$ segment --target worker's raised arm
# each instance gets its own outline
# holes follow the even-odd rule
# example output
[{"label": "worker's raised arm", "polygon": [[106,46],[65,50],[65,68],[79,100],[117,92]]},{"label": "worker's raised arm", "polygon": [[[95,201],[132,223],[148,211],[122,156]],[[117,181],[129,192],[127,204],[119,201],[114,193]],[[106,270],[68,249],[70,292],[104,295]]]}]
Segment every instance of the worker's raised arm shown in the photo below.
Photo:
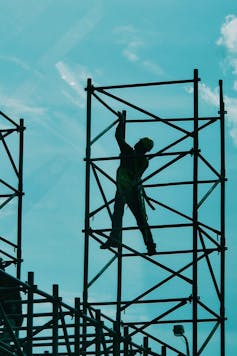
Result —
[{"label": "worker's raised arm", "polygon": [[133,150],[131,146],[126,143],[125,138],[125,123],[123,115],[120,112],[119,114],[119,122],[117,128],[116,127],[115,137],[120,148],[121,153],[126,154],[128,154]]}]

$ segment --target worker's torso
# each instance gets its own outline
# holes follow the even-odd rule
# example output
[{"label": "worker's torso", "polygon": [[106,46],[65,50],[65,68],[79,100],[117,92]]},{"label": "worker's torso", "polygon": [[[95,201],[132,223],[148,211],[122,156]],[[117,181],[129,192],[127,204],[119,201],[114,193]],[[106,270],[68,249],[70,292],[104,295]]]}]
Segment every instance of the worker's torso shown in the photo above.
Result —
[{"label": "worker's torso", "polygon": [[121,153],[120,157],[121,161],[120,160],[120,165],[117,172],[117,183],[119,188],[126,189],[130,189],[133,187],[138,187],[139,184],[141,179],[142,175],[148,166],[148,162],[147,158],[143,155],[138,156],[135,151],[135,150],[131,148],[132,147],[128,148],[126,152]]}]

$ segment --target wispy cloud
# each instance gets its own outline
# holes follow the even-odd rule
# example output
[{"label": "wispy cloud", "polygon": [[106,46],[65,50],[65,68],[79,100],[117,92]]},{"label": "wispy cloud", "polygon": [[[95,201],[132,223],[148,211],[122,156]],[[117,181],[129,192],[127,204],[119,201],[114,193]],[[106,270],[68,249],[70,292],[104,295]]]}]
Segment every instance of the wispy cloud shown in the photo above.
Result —
[{"label": "wispy cloud", "polygon": [[216,88],[213,90],[205,84],[200,84],[199,89],[200,87],[200,93],[203,100],[209,104],[214,105],[212,106],[218,107],[219,103],[219,97],[218,88]]},{"label": "wispy cloud", "polygon": [[217,42],[218,45],[222,45],[226,47],[229,52],[233,53],[237,53],[237,17],[234,15],[230,15],[226,16],[225,21],[221,27],[221,34]]},{"label": "wispy cloud", "polygon": [[51,63],[60,58],[63,58],[69,51],[80,43],[90,32],[94,30],[96,26],[102,18],[101,4],[97,0],[85,15],[79,19],[76,23],[72,25],[64,35],[40,58],[39,65],[47,65]]},{"label": "wispy cloud", "polygon": [[[237,75],[237,17],[234,15],[229,15],[225,17],[225,20],[221,27],[220,32],[220,36],[216,42],[218,46],[222,46],[226,49],[226,53],[225,64],[227,67],[231,67],[233,75]],[[237,91],[237,79],[234,80],[233,88]]]},{"label": "wispy cloud", "polygon": [[146,34],[142,33],[134,27],[130,25],[125,26],[121,26],[114,28],[114,32],[118,38],[117,43],[122,45],[123,47],[122,51],[122,55],[130,62],[136,63],[141,66],[145,69],[157,75],[162,75],[163,71],[161,67],[155,62],[151,59],[144,57],[141,53],[144,48],[148,45],[149,41],[149,34],[145,33]]},{"label": "wispy cloud", "polygon": [[114,30],[116,34],[117,34],[119,38],[118,43],[122,44],[123,47],[122,54],[127,60],[131,62],[135,62],[140,61],[140,59],[139,50],[143,48],[144,47],[144,43],[138,34],[138,32],[133,27],[129,26],[121,26],[123,27],[119,27]]},{"label": "wispy cloud", "polygon": [[[216,43],[218,46],[222,46],[226,49],[226,53],[225,64],[232,70],[233,78],[233,89],[237,91],[237,77],[236,79],[237,71],[237,17],[234,15],[227,15],[220,29],[220,36]],[[229,133],[235,145],[237,146],[237,99],[233,97],[229,96],[224,97],[227,113],[227,117],[229,128]],[[204,101],[211,105],[218,107],[219,105],[219,89],[215,88],[213,89],[204,84],[200,85],[201,96]]]},{"label": "wispy cloud", "polygon": [[65,63],[61,61],[57,63],[56,64],[56,69],[57,69],[62,80],[63,80],[68,84],[72,91],[71,93],[67,93],[69,92],[63,89],[63,93],[71,102],[80,107],[83,108],[85,107],[86,94],[84,88],[85,83],[87,78],[93,76],[86,69],[85,67],[81,66],[78,65],[76,71],[74,71]]},{"label": "wispy cloud", "polygon": [[[235,145],[237,146],[237,98],[233,98],[225,95],[224,99],[227,111],[227,117],[229,129],[229,133]],[[202,99],[207,103],[218,108],[219,104],[219,88],[216,88],[212,89],[206,85],[201,83],[200,87],[200,91]]]},{"label": "wispy cloud", "polygon": [[158,75],[162,75],[163,73],[163,69],[156,63],[151,60],[142,60],[142,64],[144,68],[145,68],[152,73]]},{"label": "wispy cloud", "polygon": [[[102,18],[103,14],[102,11],[101,2],[94,0],[92,5],[84,15],[78,17],[75,23],[71,23],[70,25],[62,35],[56,38],[56,40],[51,47],[47,48],[38,59],[34,65],[34,67],[39,69],[33,74],[38,74],[38,76],[28,77],[19,84],[14,92],[17,97],[24,95],[25,99],[31,97],[35,92],[39,93],[39,88],[42,84],[49,83],[49,78],[50,74],[49,69],[51,68],[63,58],[73,49],[79,46],[82,41],[94,30]],[[26,70],[30,69],[32,72],[32,69],[18,59],[12,57],[10,61],[15,61],[19,65]]]},{"label": "wispy cloud", "polygon": [[45,108],[32,105],[18,98],[12,96],[8,96],[3,94],[3,90],[0,89],[1,97],[1,106],[3,109],[3,111],[7,111],[10,116],[14,116],[18,117],[19,113],[22,115],[26,114],[30,114],[41,115],[45,113]]}]

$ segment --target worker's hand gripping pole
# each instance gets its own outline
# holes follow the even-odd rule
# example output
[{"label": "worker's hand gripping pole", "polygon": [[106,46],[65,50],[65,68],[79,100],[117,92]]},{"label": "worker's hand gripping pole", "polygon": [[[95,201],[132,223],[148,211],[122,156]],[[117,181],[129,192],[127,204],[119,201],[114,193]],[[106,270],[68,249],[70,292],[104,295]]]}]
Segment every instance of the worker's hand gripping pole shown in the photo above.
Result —
[{"label": "worker's hand gripping pole", "polygon": [[122,134],[122,138],[125,139],[126,123],[126,112],[124,109],[122,112],[118,111],[118,115],[120,130],[122,131],[120,131]]}]

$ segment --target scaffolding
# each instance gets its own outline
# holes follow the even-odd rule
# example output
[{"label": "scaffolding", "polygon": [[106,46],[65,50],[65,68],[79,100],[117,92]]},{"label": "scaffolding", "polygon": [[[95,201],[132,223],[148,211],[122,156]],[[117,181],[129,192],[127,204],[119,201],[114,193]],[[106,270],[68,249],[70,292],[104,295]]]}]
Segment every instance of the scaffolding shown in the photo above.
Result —
[{"label": "scaffolding", "polygon": [[[83,313],[87,315],[88,309],[99,307],[106,316],[110,315],[115,321],[115,331],[119,334],[125,333],[139,344],[145,336],[147,348],[160,355],[189,355],[189,345],[193,356],[204,354],[212,347],[216,354],[225,355],[225,225],[225,139],[224,124],[225,110],[223,98],[222,80],[219,81],[219,111],[217,116],[200,116],[199,111],[199,83],[198,70],[194,70],[193,78],[186,80],[104,86],[95,86],[89,78],[87,84],[87,128],[85,202],[85,223]],[[125,120],[126,136],[127,142],[139,133],[154,137],[161,141],[159,150],[155,153],[147,155],[150,163],[150,171],[142,180],[148,199],[156,208],[155,212],[149,212],[150,227],[159,248],[155,256],[148,256],[139,244],[137,235],[138,227],[133,224],[129,212],[125,213],[122,231],[123,237],[118,249],[112,247],[107,250],[100,250],[100,246],[110,237],[112,212],[116,182],[114,167],[118,162],[119,157],[113,148],[114,130],[122,114]],[[160,103],[166,98],[156,92],[154,110],[150,110],[143,95],[138,94],[140,89],[149,89],[150,96],[156,89],[185,86],[184,90],[192,94],[192,114],[188,116],[165,118],[158,114]],[[177,340],[170,333],[171,327],[184,324],[187,331],[186,350],[182,352],[177,345]],[[118,342],[115,346],[115,355],[123,354],[123,346]],[[86,335],[86,324],[82,331]]]},{"label": "scaffolding", "polygon": [[[224,124],[225,110],[223,98],[222,81],[219,81],[219,116],[202,116],[199,112],[199,73],[195,69],[193,79],[186,80],[107,86],[95,86],[88,78],[87,89],[87,142],[85,162],[86,166],[84,248],[84,282],[82,298],[76,297],[73,306],[66,304],[60,296],[58,284],[53,285],[51,294],[40,290],[35,282],[33,272],[29,272],[27,282],[23,282],[21,277],[22,245],[23,149],[24,120],[17,123],[1,112],[1,162],[2,166],[0,182],[1,192],[0,214],[4,222],[8,215],[3,210],[9,207],[16,210],[14,217],[16,229],[10,231],[8,221],[1,225],[1,245],[0,256],[6,265],[16,265],[16,275],[10,275],[0,267],[0,354],[6,356],[42,356],[121,355],[165,356],[180,355],[206,355],[216,351],[216,355],[225,356],[225,191],[225,139]],[[156,255],[150,257],[145,251],[138,228],[126,210],[122,231],[123,239],[118,248],[99,249],[110,238],[112,210],[116,185],[115,175],[119,159],[113,131],[122,115],[125,120],[126,138],[129,142],[137,135],[157,137],[157,151],[148,155],[149,168],[142,181],[149,203],[156,210],[147,210],[150,227],[158,247]],[[191,115],[164,118],[158,110],[165,99],[162,93],[167,88],[188,86],[184,88],[192,98]],[[2,297],[8,287],[2,283],[9,279],[13,297],[6,301]],[[138,94],[141,89],[149,90],[150,100]],[[176,336],[182,336],[185,342],[184,346],[172,335],[172,328]],[[5,304],[19,306],[10,313]],[[19,316],[23,320],[18,326],[12,322]],[[149,109],[151,101],[154,110]]]},{"label": "scaffolding", "polygon": [[[148,350],[144,340],[144,345],[139,345],[135,343],[126,335],[118,335],[114,330],[114,325],[103,316],[99,309],[93,310],[89,308],[90,316],[83,315],[80,298],[75,298],[73,307],[64,303],[59,293],[59,286],[56,284],[52,286],[52,293],[50,294],[39,289],[34,283],[34,272],[28,272],[28,282],[23,282],[9,275],[5,272],[0,270],[0,278],[9,277],[14,279],[15,285],[21,292],[22,296],[22,300],[10,300],[9,303],[13,304],[20,303],[23,308],[22,316],[24,320],[22,326],[13,326],[12,321],[15,315],[6,314],[4,303],[0,302],[0,313],[2,322],[1,333],[8,333],[8,339],[0,337],[0,347],[1,355],[28,356],[40,356],[47,355],[56,356],[105,355],[110,355],[109,349],[113,349],[115,342],[123,345],[125,355],[129,355],[129,350],[133,349],[144,355],[152,355],[156,356],[157,354]],[[82,327],[86,325],[87,329],[86,342],[85,337],[82,333]]]},{"label": "scaffolding", "polygon": [[[0,205],[1,217],[4,213],[7,214],[6,210],[16,204],[16,213],[14,217],[15,221],[13,223],[17,230],[9,236],[5,236],[4,232],[1,231],[0,239],[1,243],[0,256],[10,264],[16,264],[16,275],[19,279],[21,274],[22,250],[22,208],[23,186],[23,134],[25,129],[24,124],[24,120],[21,118],[19,123],[17,123],[2,112],[0,112],[0,120],[1,124],[0,133],[0,142],[1,146],[0,150],[1,158],[1,165],[2,167],[0,175]],[[11,144],[17,140],[18,143],[19,150],[13,150]]]}]

